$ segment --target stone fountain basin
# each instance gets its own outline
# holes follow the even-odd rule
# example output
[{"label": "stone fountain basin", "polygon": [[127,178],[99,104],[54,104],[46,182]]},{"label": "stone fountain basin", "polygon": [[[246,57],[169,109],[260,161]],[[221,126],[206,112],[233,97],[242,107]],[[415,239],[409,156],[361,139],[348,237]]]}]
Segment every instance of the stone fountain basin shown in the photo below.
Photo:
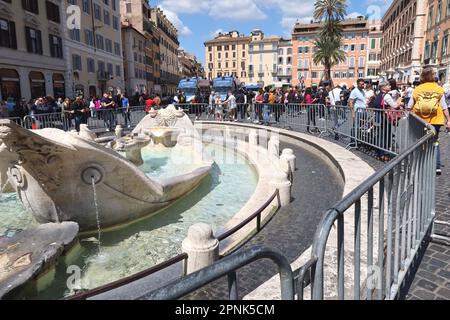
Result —
[{"label": "stone fountain basin", "polygon": [[[106,229],[120,226],[157,213],[197,187],[205,177],[209,175],[213,162],[203,161],[190,173],[177,177],[164,180],[157,180],[149,177],[131,162],[116,152],[93,142],[57,129],[47,129],[32,131],[24,129],[7,120],[0,120],[0,144],[5,143],[7,151],[15,155],[20,160],[8,165],[8,178],[28,212],[32,214],[39,223],[51,223],[69,221],[78,223],[81,231],[97,231],[97,216],[94,203],[97,202],[101,228]],[[97,195],[95,200],[93,184]]]},{"label": "stone fountain basin", "polygon": [[155,145],[161,144],[168,148],[173,147],[177,144],[178,138],[181,134],[186,131],[180,128],[157,127],[152,128],[144,129],[142,131],[145,135],[149,136]]}]

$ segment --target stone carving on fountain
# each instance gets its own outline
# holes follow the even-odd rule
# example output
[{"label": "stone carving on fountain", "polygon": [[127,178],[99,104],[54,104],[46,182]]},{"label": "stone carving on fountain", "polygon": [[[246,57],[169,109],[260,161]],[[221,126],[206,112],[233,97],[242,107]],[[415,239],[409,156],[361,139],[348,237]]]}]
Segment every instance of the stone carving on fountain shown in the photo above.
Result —
[{"label": "stone carving on fountain", "polygon": [[[79,223],[81,231],[96,230],[97,226],[93,195],[92,180],[96,185],[100,216],[102,228],[114,227],[152,214],[169,205],[198,186],[204,177],[208,176],[213,163],[209,161],[202,161],[191,173],[173,178],[156,180],[149,178],[131,162],[116,152],[75,134],[65,132],[57,129],[27,130],[8,120],[0,120],[0,168],[6,168],[8,180],[29,212],[41,223],[72,221]],[[141,148],[149,143],[149,138],[141,140],[139,144],[133,143]],[[164,123],[173,124],[171,116],[167,118],[163,113]]]}]

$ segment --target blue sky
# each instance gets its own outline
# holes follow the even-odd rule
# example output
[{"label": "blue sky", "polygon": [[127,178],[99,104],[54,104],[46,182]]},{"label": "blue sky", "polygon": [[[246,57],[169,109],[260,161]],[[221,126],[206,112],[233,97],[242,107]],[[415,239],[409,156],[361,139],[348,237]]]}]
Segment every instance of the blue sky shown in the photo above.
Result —
[{"label": "blue sky", "polygon": [[[258,28],[262,29],[266,35],[277,35],[289,37],[296,20],[304,22],[310,21],[313,13],[315,0],[158,0],[150,0],[150,6],[160,6],[179,31],[179,38],[183,49],[196,55],[203,64],[205,59],[204,42],[213,38],[216,33],[237,30],[248,35],[253,29]],[[347,0],[348,4],[347,14],[351,17],[361,15],[367,15],[372,19],[380,19],[393,0]]]}]

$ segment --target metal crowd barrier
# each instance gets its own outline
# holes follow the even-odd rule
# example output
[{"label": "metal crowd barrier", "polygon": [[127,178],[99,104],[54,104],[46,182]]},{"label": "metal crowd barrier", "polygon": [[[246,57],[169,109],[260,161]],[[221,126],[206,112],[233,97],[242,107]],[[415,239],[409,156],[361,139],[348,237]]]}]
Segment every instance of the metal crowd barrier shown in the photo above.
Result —
[{"label": "metal crowd barrier", "polygon": [[[409,116],[408,125],[422,127],[421,137],[413,135],[410,140],[418,139],[400,155],[338,203],[325,215],[316,233],[312,251],[312,259],[318,259],[312,270],[312,298],[319,301],[325,298],[352,299],[395,299],[423,241],[430,231],[433,223],[435,210],[435,132],[433,128],[415,116]],[[363,224],[368,238],[364,239],[367,247],[363,246],[361,240]],[[331,286],[329,282],[334,280],[337,274],[337,286]],[[327,281],[327,289],[323,288]],[[428,128],[426,133],[423,128]]]},{"label": "metal crowd barrier", "polygon": [[310,133],[316,133],[322,136],[328,135],[343,142],[348,149],[357,148],[364,146],[392,155],[396,155],[402,152],[409,145],[408,136],[407,116],[403,110],[388,111],[379,109],[359,109],[354,112],[348,106],[327,106],[320,104],[309,105],[305,104],[266,104],[262,103],[236,104],[235,113],[231,112],[229,103],[223,103],[222,108],[222,118],[218,118],[215,105],[203,104],[175,104],[179,108],[185,110],[192,120],[211,120],[253,122],[260,124],[275,125],[288,129]]},{"label": "metal crowd barrier", "polygon": [[[368,179],[326,213],[316,232],[312,249],[311,259],[298,270],[289,275],[293,278],[298,299],[303,299],[305,287],[311,284],[311,296],[312,300],[335,299],[371,299],[388,300],[395,299],[423,241],[431,233],[435,212],[435,139],[436,133],[433,128],[413,114],[405,119],[408,129],[404,140],[409,142],[398,156],[381,170]],[[237,291],[233,291],[236,284],[236,270],[254,260],[246,251],[236,253],[203,270],[141,297],[147,299],[175,299],[211,283],[222,276],[228,275],[230,286],[230,298],[238,298]]]},{"label": "metal crowd barrier", "polygon": [[25,116],[22,124],[24,128],[33,130],[38,129],[52,128],[64,130],[66,131],[70,129],[70,119],[69,115],[60,112],[58,113],[41,114],[31,115]]},{"label": "metal crowd barrier", "polygon": [[189,275],[177,282],[165,286],[150,293],[146,294],[139,298],[141,300],[172,300],[179,299],[192,292],[208,284],[225,276],[228,278],[228,296],[230,300],[239,300],[237,270],[256,261],[264,259],[269,259],[277,265],[280,277],[281,293],[282,300],[294,300],[294,275],[288,260],[277,250],[266,248],[261,246],[257,246],[229,256],[204,269]]},{"label": "metal crowd barrier", "polygon": [[20,126],[23,126],[23,118],[17,117],[8,117],[7,119],[14,122],[15,123]]},{"label": "metal crowd barrier", "polygon": [[93,130],[99,129],[103,129],[114,130],[117,125],[121,125],[123,127],[135,127],[146,115],[145,106],[138,106],[134,107],[130,107],[129,112],[124,109],[119,108],[117,109],[105,109],[97,110],[89,114],[90,116],[88,120],[88,127]]}]

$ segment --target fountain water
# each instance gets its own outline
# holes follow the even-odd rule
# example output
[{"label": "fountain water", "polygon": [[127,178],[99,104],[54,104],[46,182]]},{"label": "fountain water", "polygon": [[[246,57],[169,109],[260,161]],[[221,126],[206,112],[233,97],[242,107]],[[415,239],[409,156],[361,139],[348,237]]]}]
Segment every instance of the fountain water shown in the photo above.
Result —
[{"label": "fountain water", "polygon": [[[3,193],[7,186],[9,182],[7,178],[3,186],[1,184],[0,187],[0,198],[2,197]],[[0,181],[2,181],[1,172],[0,174]]]},{"label": "fountain water", "polygon": [[101,253],[101,227],[99,213],[97,196],[96,185],[95,177],[93,176],[91,177],[92,185],[93,189],[94,203],[96,214],[97,223],[98,233],[98,242],[99,256]]}]

